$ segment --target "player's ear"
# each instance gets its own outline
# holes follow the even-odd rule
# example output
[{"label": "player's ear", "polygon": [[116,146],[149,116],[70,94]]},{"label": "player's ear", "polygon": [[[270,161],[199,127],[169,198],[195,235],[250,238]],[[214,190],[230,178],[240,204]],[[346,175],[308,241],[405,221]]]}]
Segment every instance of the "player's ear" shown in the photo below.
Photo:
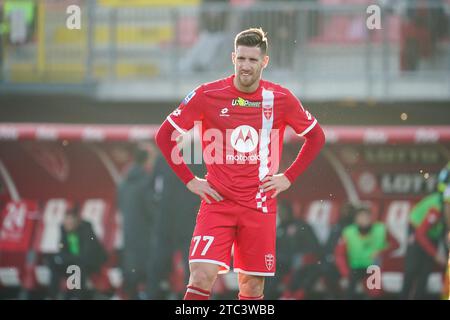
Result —
[{"label": "player's ear", "polygon": [[269,60],[270,60],[268,55],[264,55],[263,62],[263,68],[266,68],[269,62]]},{"label": "player's ear", "polygon": [[235,66],[236,63],[236,53],[233,51],[231,55],[232,61]]}]

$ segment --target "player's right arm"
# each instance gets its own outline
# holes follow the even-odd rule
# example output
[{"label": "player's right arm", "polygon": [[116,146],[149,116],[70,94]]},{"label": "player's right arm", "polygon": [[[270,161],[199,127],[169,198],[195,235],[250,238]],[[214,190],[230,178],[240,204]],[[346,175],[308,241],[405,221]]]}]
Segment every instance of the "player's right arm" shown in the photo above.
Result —
[{"label": "player's right arm", "polygon": [[155,141],[169,165],[175,173],[190,191],[198,195],[209,204],[211,202],[208,196],[217,201],[222,200],[222,197],[210,186],[206,180],[195,177],[180,155],[180,151],[177,145],[177,138],[174,132],[178,130],[178,136],[184,134],[194,126],[195,121],[201,121],[203,116],[202,107],[203,103],[202,92],[202,88],[200,87],[186,96],[186,97],[177,109],[168,116],[159,129],[155,137]]}]

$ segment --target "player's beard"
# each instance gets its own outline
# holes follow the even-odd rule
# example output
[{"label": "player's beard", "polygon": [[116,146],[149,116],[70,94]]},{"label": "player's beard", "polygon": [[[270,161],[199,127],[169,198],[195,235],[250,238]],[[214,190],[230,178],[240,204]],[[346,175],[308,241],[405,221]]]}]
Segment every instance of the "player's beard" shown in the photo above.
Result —
[{"label": "player's beard", "polygon": [[247,75],[243,75],[242,73],[239,73],[238,77],[240,85],[243,87],[248,88],[255,84],[254,83],[260,79],[260,73],[258,72],[254,72]]}]

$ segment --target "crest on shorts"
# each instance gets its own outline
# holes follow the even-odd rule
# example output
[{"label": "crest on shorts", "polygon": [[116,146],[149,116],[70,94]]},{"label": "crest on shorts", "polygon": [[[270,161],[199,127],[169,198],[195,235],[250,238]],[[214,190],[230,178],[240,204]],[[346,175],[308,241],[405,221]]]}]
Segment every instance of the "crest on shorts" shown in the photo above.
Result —
[{"label": "crest on shorts", "polygon": [[271,254],[266,254],[265,257],[265,264],[267,269],[270,270],[273,268],[274,262],[274,256]]}]

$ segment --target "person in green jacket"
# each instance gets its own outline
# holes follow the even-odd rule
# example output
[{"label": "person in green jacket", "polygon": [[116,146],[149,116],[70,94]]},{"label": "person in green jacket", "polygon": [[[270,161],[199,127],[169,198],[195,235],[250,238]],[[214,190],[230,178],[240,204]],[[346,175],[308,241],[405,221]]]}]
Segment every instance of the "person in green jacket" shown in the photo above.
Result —
[{"label": "person in green jacket", "polygon": [[448,239],[450,220],[450,161],[446,167],[442,169],[438,177],[438,184],[435,192],[427,196],[415,205],[410,214],[408,244],[404,263],[404,275],[402,291],[402,299],[428,299],[427,290],[428,276],[435,270],[440,270],[443,275],[447,261],[446,254],[438,249],[441,244],[448,248]]},{"label": "person in green jacket", "polygon": [[[356,210],[354,223],[348,226],[344,229],[340,240],[336,248],[336,264],[342,277],[348,281],[346,299],[355,299],[359,297],[357,294],[357,285],[371,274],[367,269],[371,266],[380,264],[380,259],[388,250],[391,251],[393,247],[393,239],[389,237],[384,223],[374,221],[371,210],[367,207],[363,206],[359,206]],[[367,288],[364,281],[363,287]],[[369,292],[365,289],[364,292]]]},{"label": "person in green jacket", "polygon": [[24,22],[26,25],[26,33],[24,41],[28,41],[32,39],[34,34],[36,21],[37,7],[35,0],[5,0],[3,4],[2,16],[0,19],[4,21],[0,25],[0,33],[4,39],[8,39],[10,43],[15,43],[12,34],[11,18],[14,12],[21,11],[23,14]]}]

